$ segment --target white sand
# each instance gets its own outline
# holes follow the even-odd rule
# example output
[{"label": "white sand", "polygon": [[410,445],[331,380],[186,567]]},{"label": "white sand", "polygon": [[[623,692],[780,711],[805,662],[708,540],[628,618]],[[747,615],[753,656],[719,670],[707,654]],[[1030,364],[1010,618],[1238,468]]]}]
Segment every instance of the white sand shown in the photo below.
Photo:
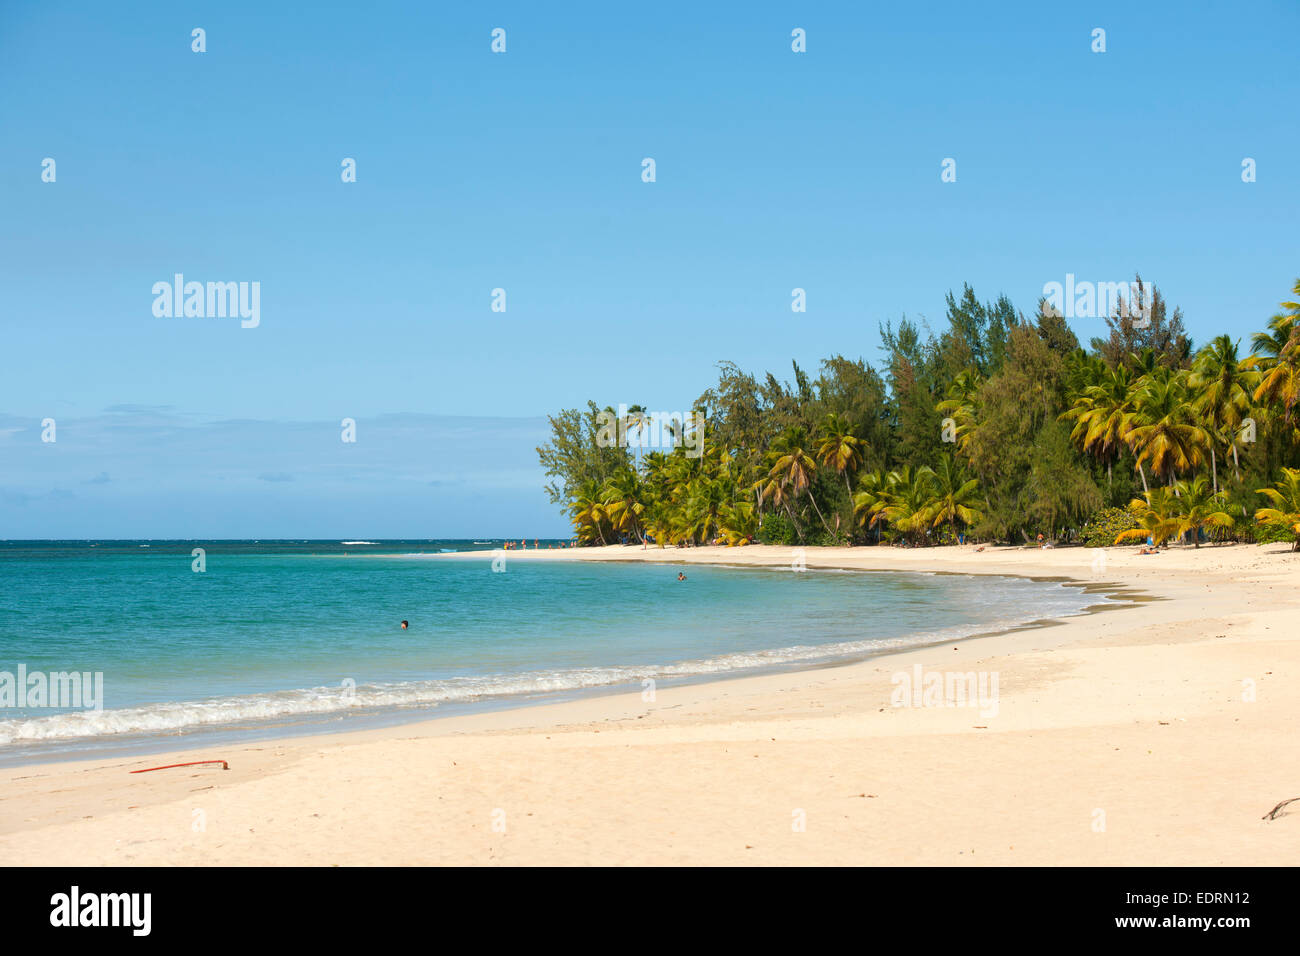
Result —
[{"label": "white sand", "polygon": [[[1277,802],[1300,795],[1300,642],[1297,635],[1300,557],[1278,545],[1180,549],[1141,558],[1134,548],[1108,549],[1105,574],[1094,574],[1095,551],[1003,548],[807,549],[807,565],[1032,574],[1115,582],[1163,600],[1069,619],[1061,624],[909,652],[845,666],[664,688],[647,704],[637,688],[609,696],[362,732],[208,748],[154,757],[73,762],[0,770],[0,863],[8,865],[121,864],[1089,864],[1293,864],[1300,860],[1300,802],[1274,821],[1261,819]],[[970,707],[892,707],[892,675],[918,663],[930,670],[997,673],[1000,692],[996,716]],[[791,563],[790,548],[658,550],[637,547],[510,553],[509,560],[657,560],[674,562]],[[206,757],[227,758],[231,770],[191,768],[131,776],[131,769]]]}]

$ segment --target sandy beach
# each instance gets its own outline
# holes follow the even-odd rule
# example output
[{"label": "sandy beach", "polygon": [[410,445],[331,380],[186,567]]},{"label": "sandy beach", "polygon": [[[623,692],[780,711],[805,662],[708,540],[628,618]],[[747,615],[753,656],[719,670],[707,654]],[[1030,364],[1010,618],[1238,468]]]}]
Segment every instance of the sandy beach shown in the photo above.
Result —
[{"label": "sandy beach", "polygon": [[[986,547],[806,549],[807,566],[1076,578],[1127,597],[1124,605],[1051,624],[837,666],[660,688],[649,702],[638,685],[610,695],[373,730],[180,751],[156,757],[54,763],[0,770],[0,863],[11,865],[839,864],[934,865],[1286,865],[1300,861],[1300,801],[1271,821],[1262,819],[1277,803],[1300,795],[1300,640],[1297,635],[1300,558],[1283,545],[1234,545],[1139,556],[1135,547],[1107,549],[1104,569],[1094,566],[1097,550]],[[764,547],[661,550],[636,547],[511,552],[509,560],[650,560],[685,567],[695,563],[792,565],[791,548]],[[893,706],[894,674],[922,672],[996,674],[997,706]],[[205,758],[226,759],[231,769],[188,768],[133,775],[128,770]]]}]

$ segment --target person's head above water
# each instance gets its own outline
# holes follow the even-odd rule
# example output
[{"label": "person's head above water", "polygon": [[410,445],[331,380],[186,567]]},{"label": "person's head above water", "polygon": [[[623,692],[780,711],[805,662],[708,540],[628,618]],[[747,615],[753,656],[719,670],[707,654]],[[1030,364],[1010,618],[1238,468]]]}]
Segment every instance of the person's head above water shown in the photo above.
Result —
[{"label": "person's head above water", "polygon": [[408,621],[406,620],[402,620],[401,623],[401,628],[403,629],[407,629],[408,627]]}]

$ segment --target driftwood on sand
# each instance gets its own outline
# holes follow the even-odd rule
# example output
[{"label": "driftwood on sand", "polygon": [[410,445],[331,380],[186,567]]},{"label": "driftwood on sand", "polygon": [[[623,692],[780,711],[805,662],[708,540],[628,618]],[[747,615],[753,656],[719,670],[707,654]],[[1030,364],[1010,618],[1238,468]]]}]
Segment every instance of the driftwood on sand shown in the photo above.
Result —
[{"label": "driftwood on sand", "polygon": [[1300,797],[1296,797],[1280,802],[1267,814],[1262,819],[1270,820],[1275,819],[1279,816],[1282,809],[1292,803],[1300,801]]}]

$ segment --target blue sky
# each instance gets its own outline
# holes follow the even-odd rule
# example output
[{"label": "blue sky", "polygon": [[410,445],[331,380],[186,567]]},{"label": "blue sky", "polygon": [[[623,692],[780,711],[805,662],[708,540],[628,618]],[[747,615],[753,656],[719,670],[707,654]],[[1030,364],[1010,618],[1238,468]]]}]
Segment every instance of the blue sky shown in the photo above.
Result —
[{"label": "blue sky", "polygon": [[[1263,324],[1300,274],[1298,86],[1292,46],[1300,26],[1297,3],[1001,4],[992,12],[963,3],[877,4],[610,5],[323,3],[299,10],[249,3],[38,4],[7,0],[0,16],[0,537],[564,535],[568,525],[544,497],[534,453],[547,414],[587,400],[681,410],[712,381],[720,358],[787,376],[791,357],[810,369],[833,352],[878,360],[878,323],[906,315],[942,321],[944,292],[969,281],[983,300],[1005,292],[1026,313],[1049,280],[1125,281],[1138,270],[1181,308],[1196,341],[1225,329],[1244,337]],[[192,281],[260,281],[262,322],[153,316],[151,287],[179,271]],[[338,460],[341,418],[359,421],[355,455]],[[38,442],[43,417],[60,423],[56,447]],[[789,311],[793,287],[807,289],[808,313]],[[490,52],[492,28],[507,30],[507,53]],[[807,30],[807,53],[790,52],[792,28]],[[957,183],[939,181],[943,158],[957,160]],[[1241,182],[1242,158],[1257,160],[1258,182]],[[357,160],[357,183],[340,182],[343,158]],[[206,30],[207,53],[191,52],[192,28]],[[490,311],[492,289],[506,289],[507,312]],[[656,160],[657,182],[641,182],[642,158]],[[57,182],[41,182],[43,158],[56,159]],[[1091,52],[1093,28],[1106,29],[1106,53]],[[1100,320],[1077,320],[1081,339],[1099,332]]]}]

